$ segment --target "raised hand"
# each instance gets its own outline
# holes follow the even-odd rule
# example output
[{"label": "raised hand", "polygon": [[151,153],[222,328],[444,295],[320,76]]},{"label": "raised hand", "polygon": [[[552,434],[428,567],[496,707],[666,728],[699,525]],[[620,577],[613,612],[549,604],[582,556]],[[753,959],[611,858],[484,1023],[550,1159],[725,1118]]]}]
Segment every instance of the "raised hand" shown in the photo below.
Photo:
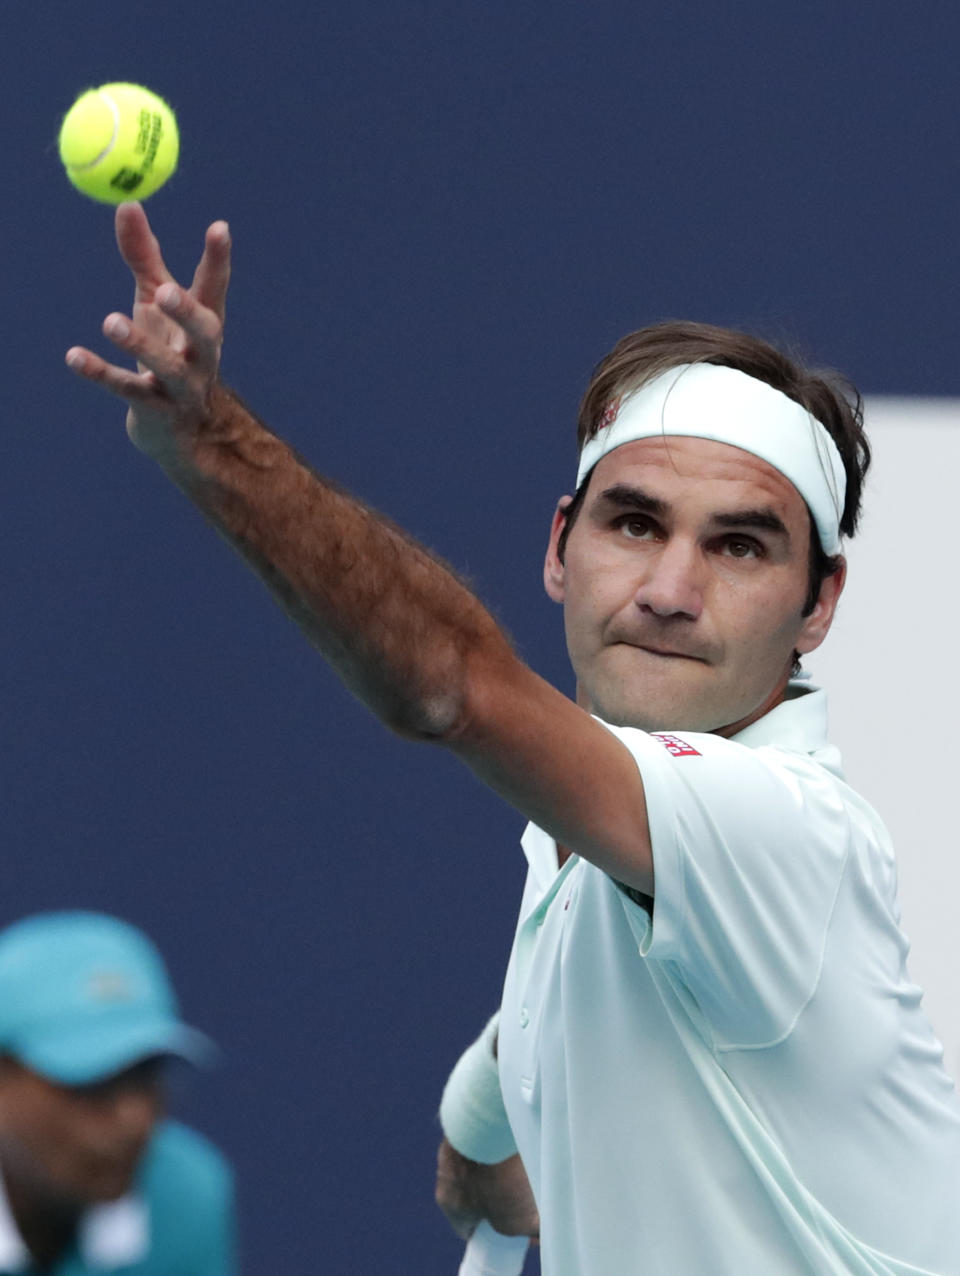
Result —
[{"label": "raised hand", "polygon": [[206,231],[204,250],[189,289],[179,286],[167,268],[142,206],[131,202],[117,208],[116,233],[119,250],[134,277],[135,291],[132,318],[113,312],[104,320],[103,332],[117,347],[137,359],[136,372],[109,362],[90,350],[76,346],[67,351],[66,362],[75,372],[123,399],[128,404],[127,429],[133,443],[159,461],[171,460],[196,437],[210,417],[210,399],[217,385],[230,266],[230,237],[227,223],[217,220]]}]

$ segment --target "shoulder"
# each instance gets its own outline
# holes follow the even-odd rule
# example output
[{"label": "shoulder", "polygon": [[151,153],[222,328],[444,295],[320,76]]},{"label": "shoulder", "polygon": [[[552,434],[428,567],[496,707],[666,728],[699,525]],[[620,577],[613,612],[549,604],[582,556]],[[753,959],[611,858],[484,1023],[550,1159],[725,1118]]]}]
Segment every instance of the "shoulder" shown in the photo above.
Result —
[{"label": "shoulder", "polygon": [[649,733],[630,727],[609,727],[632,754],[655,804],[657,788],[669,795],[671,804],[682,800],[684,794],[730,817],[754,821],[767,813],[773,819],[782,819],[788,809],[803,809],[807,817],[818,806],[829,812],[843,806],[844,784],[812,754],[768,744],[753,746],[712,734],[686,731]]},{"label": "shoulder", "polygon": [[219,1212],[229,1208],[233,1193],[233,1173],[225,1156],[204,1136],[177,1121],[165,1120],[158,1125],[147,1152],[141,1172],[141,1186],[154,1210],[170,1209],[195,1215],[213,1211]]},{"label": "shoulder", "polygon": [[650,734],[626,727],[615,731],[633,755],[643,778],[654,867],[661,939],[671,930],[665,923],[671,906],[677,910],[678,936],[686,929],[691,912],[701,918],[714,914],[727,926],[742,912],[741,924],[754,932],[758,923],[752,913],[762,899],[770,912],[771,897],[780,897],[780,907],[794,910],[810,924],[810,918],[833,898],[856,838],[847,787],[813,755],[765,743],[755,746],[709,734],[686,732]]}]

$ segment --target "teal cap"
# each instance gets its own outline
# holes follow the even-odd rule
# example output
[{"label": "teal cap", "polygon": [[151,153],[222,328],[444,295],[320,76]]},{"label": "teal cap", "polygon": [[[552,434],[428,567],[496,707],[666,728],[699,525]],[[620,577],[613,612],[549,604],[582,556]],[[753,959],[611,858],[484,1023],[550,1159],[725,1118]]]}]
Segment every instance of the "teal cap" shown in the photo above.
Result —
[{"label": "teal cap", "polygon": [[144,933],[117,918],[92,912],[75,911],[38,914],[17,922],[0,933],[0,1054],[5,1054],[52,1081],[70,1086],[99,1082],[153,1055],[170,1054],[201,1064],[215,1052],[211,1040],[181,1022],[176,999],[160,954]]}]

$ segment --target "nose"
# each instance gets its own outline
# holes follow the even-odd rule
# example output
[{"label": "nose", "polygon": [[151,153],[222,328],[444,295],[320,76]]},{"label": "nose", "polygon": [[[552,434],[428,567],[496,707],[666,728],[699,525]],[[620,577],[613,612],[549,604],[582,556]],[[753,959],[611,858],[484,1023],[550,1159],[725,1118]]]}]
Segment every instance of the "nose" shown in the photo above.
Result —
[{"label": "nose", "polygon": [[125,1142],[140,1144],[148,1138],[160,1113],[162,1102],[158,1090],[146,1087],[131,1088],[120,1090],[115,1096],[111,1108],[111,1116],[115,1127],[122,1135]]},{"label": "nose", "polygon": [[679,618],[695,620],[702,614],[705,584],[702,560],[697,546],[677,537],[672,537],[664,543],[657,553],[648,557],[645,564],[645,574],[635,593],[634,601],[641,610],[662,618]]}]

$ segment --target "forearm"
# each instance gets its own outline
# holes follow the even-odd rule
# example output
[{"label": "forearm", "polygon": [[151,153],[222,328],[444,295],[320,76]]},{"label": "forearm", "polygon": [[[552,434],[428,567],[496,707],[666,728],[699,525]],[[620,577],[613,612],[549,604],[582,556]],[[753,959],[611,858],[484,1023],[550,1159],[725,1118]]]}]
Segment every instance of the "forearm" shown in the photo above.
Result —
[{"label": "forearm", "polygon": [[489,1219],[499,1234],[529,1236],[538,1234],[539,1218],[527,1175],[517,1151],[500,1090],[496,1050],[498,1016],[492,1018],[478,1039],[461,1055],[446,1085],[439,1110],[445,1138],[439,1147],[435,1199],[459,1235],[469,1237],[480,1220]]},{"label": "forearm", "polygon": [[70,347],[66,362],[77,374],[122,398],[128,406],[127,428],[133,443],[159,463],[260,576],[347,686],[392,728],[409,737],[442,741],[488,785],[563,845],[574,849],[626,885],[651,894],[653,871],[644,789],[633,757],[619,740],[521,662],[487,611],[445,566],[396,527],[315,474],[217,381],[231,262],[227,223],[215,222],[207,229],[204,250],[189,290],[173,281],[140,205],[124,204],[116,211],[117,245],[136,282],[132,319],[116,312],[105,319],[104,332],[137,366],[136,371],[110,362],[83,346]]},{"label": "forearm", "polygon": [[231,391],[217,385],[210,396],[208,421],[185,441],[175,440],[155,459],[268,586],[282,607],[324,656],[351,691],[398,732],[423,737],[441,737],[454,730],[463,706],[470,663],[478,651],[509,656],[509,646],[487,611],[449,569],[395,525],[316,474],[284,442],[268,431]]},{"label": "forearm", "polygon": [[441,1101],[439,1115],[444,1135],[456,1152],[472,1161],[484,1164],[496,1164],[515,1154],[517,1150],[501,1093],[497,1059],[498,1013],[488,1023],[479,1037],[461,1055],[447,1081]]}]

